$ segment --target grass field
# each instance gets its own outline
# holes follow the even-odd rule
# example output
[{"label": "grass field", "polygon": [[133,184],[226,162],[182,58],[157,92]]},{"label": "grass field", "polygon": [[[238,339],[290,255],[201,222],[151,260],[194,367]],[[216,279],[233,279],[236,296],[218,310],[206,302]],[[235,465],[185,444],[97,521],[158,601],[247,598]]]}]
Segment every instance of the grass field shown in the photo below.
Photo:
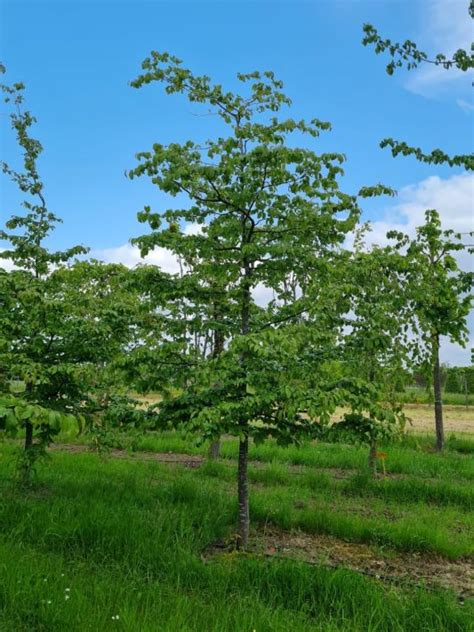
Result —
[{"label": "grass field", "polygon": [[122,438],[124,448],[103,459],[77,444],[60,446],[40,468],[32,490],[19,490],[12,482],[14,444],[0,446],[0,628],[1,632],[82,630],[179,631],[194,630],[237,631],[297,630],[346,631],[473,630],[474,485],[473,439],[450,438],[445,455],[434,454],[424,435],[409,437],[403,444],[387,446],[387,478],[370,479],[366,469],[366,448],[344,445],[315,444],[284,449],[270,443],[251,447],[250,460],[252,533],[249,553],[239,555],[231,550],[236,512],[235,493],[236,441],[225,440],[219,462],[205,462],[205,447],[175,433]]},{"label": "grass field", "polygon": [[[404,392],[399,394],[400,401],[408,403],[425,404],[433,404],[433,396],[426,389],[418,387],[408,387]],[[442,398],[445,405],[463,406],[467,405],[472,406],[474,405],[474,393],[462,394],[464,393],[450,393],[443,390]]]},{"label": "grass field", "polygon": [[[445,404],[443,408],[445,432],[449,434],[457,433],[461,435],[467,433],[474,433],[474,405],[467,406],[452,404]],[[411,402],[404,404],[403,408],[409,420],[406,430],[410,433],[418,433],[428,434],[434,432],[434,412],[432,404]],[[148,397],[143,400],[149,404],[156,403],[160,399],[155,397]],[[341,416],[342,409],[335,414],[336,419]]]},{"label": "grass field", "polygon": [[[444,393],[445,402],[443,408],[445,433],[449,434],[458,433],[462,434],[469,433],[474,433],[474,396],[470,396],[470,405],[465,406],[463,395]],[[433,404],[426,401],[428,397],[425,391],[421,389],[412,389],[412,391],[406,393],[407,402],[402,406],[409,420],[409,422],[406,428],[407,432],[432,434],[434,431],[434,409]],[[131,396],[141,399],[147,404],[154,404],[160,401],[159,396],[153,396],[141,397],[135,393]],[[342,409],[336,413],[335,417],[340,418]]]},{"label": "grass field", "polygon": [[[474,406],[445,405],[443,408],[445,432],[449,434],[452,433],[474,433]],[[412,432],[432,433],[434,426],[434,414],[432,405],[420,404],[405,404],[404,409],[411,422],[407,427],[408,432]]]}]

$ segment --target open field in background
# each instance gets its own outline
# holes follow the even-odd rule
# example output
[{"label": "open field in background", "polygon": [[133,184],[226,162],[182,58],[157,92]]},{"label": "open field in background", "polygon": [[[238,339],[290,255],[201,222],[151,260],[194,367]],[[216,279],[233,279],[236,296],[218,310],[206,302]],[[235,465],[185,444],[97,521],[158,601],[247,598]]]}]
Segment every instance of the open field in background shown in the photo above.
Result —
[{"label": "open field in background", "polygon": [[[423,388],[417,387],[408,387],[405,392],[398,394],[399,400],[404,403],[421,404],[433,404],[433,396]],[[468,393],[467,395],[460,393],[454,393],[443,391],[442,396],[444,405],[465,406],[474,406],[474,393]]]},{"label": "open field in background", "polygon": [[[467,433],[474,434],[474,406],[469,406],[445,405],[443,408],[445,433]],[[404,404],[404,410],[412,422],[407,427],[407,431],[426,433],[433,432],[434,426],[434,413],[432,405],[422,404]]]},{"label": "open field in background", "polygon": [[[20,492],[11,484],[15,444],[0,444],[0,631],[126,630],[140,632],[201,630],[258,632],[298,630],[343,631],[471,631],[474,612],[474,436],[449,434],[445,454],[432,453],[432,435],[413,433],[402,443],[387,446],[387,478],[370,479],[367,470],[367,447],[318,443],[284,449],[272,442],[250,447],[250,463],[252,535],[248,554],[232,552],[236,514],[235,486],[237,441],[224,439],[221,460],[206,462],[206,446],[176,432],[116,435],[114,448],[104,457],[91,453],[85,437],[61,437],[48,462],[41,464],[33,490]],[[447,420],[466,422],[465,410],[447,410]],[[421,425],[427,414],[424,407],[412,407]]]},{"label": "open field in background", "polygon": [[[464,406],[466,405],[445,404],[443,408],[445,429],[446,433],[474,433],[474,405]],[[434,432],[434,409],[433,404],[423,403],[404,403],[404,410],[411,422],[406,427],[407,432],[426,433]],[[154,404],[160,402],[160,397],[151,395],[146,397],[139,397],[145,402],[149,404]],[[336,419],[341,415],[342,409],[335,416]],[[453,397],[459,397],[456,393]]]}]

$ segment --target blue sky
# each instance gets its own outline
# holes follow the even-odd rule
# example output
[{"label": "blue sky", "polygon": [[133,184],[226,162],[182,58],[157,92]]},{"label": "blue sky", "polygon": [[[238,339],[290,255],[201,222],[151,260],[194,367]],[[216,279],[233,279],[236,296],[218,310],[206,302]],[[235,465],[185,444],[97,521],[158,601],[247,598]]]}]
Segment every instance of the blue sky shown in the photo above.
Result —
[{"label": "blue sky", "polygon": [[[92,1],[30,2],[0,0],[0,56],[8,70],[5,80],[26,82],[28,106],[39,120],[34,132],[46,148],[40,164],[50,208],[65,220],[52,239],[52,245],[60,247],[81,242],[109,260],[136,257],[126,243],[145,229],[136,221],[136,213],[147,203],[157,210],[171,205],[169,201],[145,181],[127,181],[123,172],[135,165],[134,154],[154,143],[206,138],[214,133],[214,118],[195,116],[201,111],[180,97],[165,95],[159,84],[134,91],[127,83],[139,73],[141,62],[151,49],[171,51],[196,73],[206,73],[230,89],[236,88],[235,73],[270,68],[282,79],[293,104],[290,116],[330,120],[334,130],[315,144],[315,149],[343,151],[348,159],[343,189],[354,193],[360,185],[383,182],[401,191],[394,201],[380,200],[367,206],[366,217],[375,221],[374,235],[382,235],[387,226],[402,224],[412,230],[425,205],[439,207],[446,224],[460,229],[472,222],[473,180],[458,170],[422,165],[411,159],[395,159],[377,146],[381,138],[391,136],[427,148],[441,147],[453,153],[473,150],[473,107],[469,77],[430,68],[389,77],[384,71],[386,60],[361,45],[363,22],[372,22],[386,36],[396,39],[410,38],[429,50],[450,52],[472,39],[471,24],[467,16],[467,0],[357,0],[269,1],[159,2]],[[3,108],[0,124],[2,158],[17,164],[18,156]],[[0,217],[2,221],[18,209],[18,197],[13,187],[2,179]],[[457,351],[449,358],[458,361]]]}]

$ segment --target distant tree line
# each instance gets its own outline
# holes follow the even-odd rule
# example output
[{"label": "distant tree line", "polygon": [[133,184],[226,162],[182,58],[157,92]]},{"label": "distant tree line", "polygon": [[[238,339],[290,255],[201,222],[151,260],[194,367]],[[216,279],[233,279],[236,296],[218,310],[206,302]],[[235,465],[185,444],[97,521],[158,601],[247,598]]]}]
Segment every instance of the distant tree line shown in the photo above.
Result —
[{"label": "distant tree line", "polygon": [[[451,366],[444,364],[441,367],[441,381],[443,390],[448,393],[470,394],[474,394],[474,366]],[[422,371],[416,371],[410,375],[406,376],[406,385],[417,386],[421,388],[428,388],[430,385],[430,380]]]}]

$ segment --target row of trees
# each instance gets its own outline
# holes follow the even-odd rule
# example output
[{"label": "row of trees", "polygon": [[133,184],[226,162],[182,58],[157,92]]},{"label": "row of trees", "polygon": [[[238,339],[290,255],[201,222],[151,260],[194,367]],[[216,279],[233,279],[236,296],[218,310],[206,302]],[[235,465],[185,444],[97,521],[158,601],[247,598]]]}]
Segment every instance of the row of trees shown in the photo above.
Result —
[{"label": "row of trees", "polygon": [[[467,394],[469,395],[474,394],[474,366],[452,366],[445,364],[441,364],[441,381],[444,392],[450,393]],[[413,386],[425,389],[429,389],[431,380],[427,378],[426,374],[422,372],[414,372],[416,373],[404,375],[400,383],[400,390],[407,386]]]},{"label": "row of trees", "polygon": [[445,386],[445,391],[449,393],[456,393],[466,395],[466,396],[474,393],[474,366],[468,367],[446,367],[445,370],[446,375]]},{"label": "row of trees", "polygon": [[[390,246],[366,248],[360,220],[362,199],[394,192],[382,185],[364,187],[355,195],[339,189],[344,160],[342,153],[315,153],[306,143],[331,127],[317,118],[309,122],[277,117],[291,103],[272,72],[239,74],[243,94],[227,92],[207,76],[196,76],[169,53],[151,53],[133,87],[160,82],[168,94],[180,93],[216,112],[226,130],[218,138],[167,145],[154,144],[150,150],[137,154],[138,164],[129,174],[130,178],[149,177],[160,190],[187,201],[182,208],[155,212],[148,206],[138,215],[149,231],[135,240],[143,256],[159,246],[167,248],[180,262],[181,273],[172,276],[145,264],[133,270],[94,261],[76,261],[86,249],[79,247],[52,253],[44,242],[59,219],[48,210],[36,163],[42,146],[29,135],[34,119],[23,107],[23,85],[3,86],[7,102],[14,105],[11,121],[24,156],[22,172],[16,172],[3,162],[3,170],[27,196],[23,215],[13,215],[0,235],[10,246],[0,254],[15,264],[13,271],[0,270],[0,419],[8,432],[25,431],[25,472],[65,423],[100,423],[120,410],[124,417],[152,428],[183,428],[210,442],[216,455],[222,434],[239,438],[238,477],[238,547],[246,547],[249,532],[248,453],[250,440],[260,441],[270,437],[284,445],[319,436],[355,436],[370,444],[372,462],[378,439],[392,435],[406,420],[396,401],[396,382],[401,369],[421,363],[431,368],[436,399],[437,448],[443,447],[439,368],[440,335],[464,344],[472,276],[459,270],[454,254],[463,246],[460,235],[442,229],[438,213],[430,209],[414,237],[392,233]],[[161,403],[142,414],[123,395],[130,388],[161,393]],[[272,300],[259,305],[255,293],[262,287],[272,292]],[[342,407],[345,412],[341,424],[330,425],[335,412]],[[186,231],[190,223],[199,229]],[[353,249],[345,247],[354,238]]]}]

